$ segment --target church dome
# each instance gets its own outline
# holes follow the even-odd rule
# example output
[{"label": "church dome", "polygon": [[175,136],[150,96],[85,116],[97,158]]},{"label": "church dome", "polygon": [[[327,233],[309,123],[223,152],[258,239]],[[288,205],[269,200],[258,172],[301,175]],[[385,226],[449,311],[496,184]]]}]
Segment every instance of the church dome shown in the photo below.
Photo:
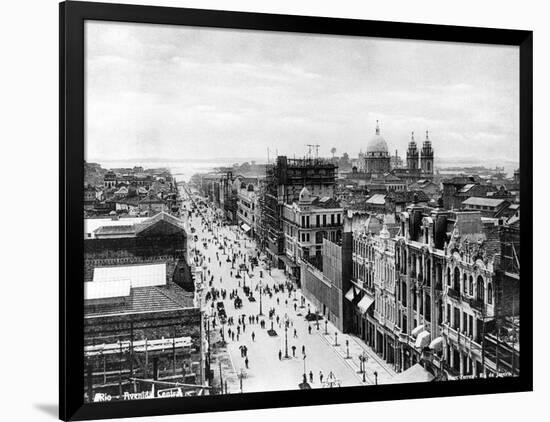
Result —
[{"label": "church dome", "polygon": [[377,120],[376,132],[374,136],[369,140],[367,147],[367,153],[388,153],[388,147],[386,142],[384,138],[380,134],[380,130],[379,125]]}]

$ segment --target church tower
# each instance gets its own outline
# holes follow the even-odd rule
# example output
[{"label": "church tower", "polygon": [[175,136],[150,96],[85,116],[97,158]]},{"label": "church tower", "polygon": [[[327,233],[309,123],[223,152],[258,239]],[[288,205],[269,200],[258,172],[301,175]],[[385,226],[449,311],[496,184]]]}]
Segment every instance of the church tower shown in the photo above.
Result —
[{"label": "church tower", "polygon": [[423,143],[421,154],[421,169],[423,174],[428,175],[433,175],[434,171],[433,167],[434,159],[434,155],[430,139],[429,138],[428,131],[426,131],[426,137]]},{"label": "church tower", "polygon": [[419,160],[419,155],[416,142],[415,143],[414,136],[414,132],[412,132],[411,135],[411,140],[409,143],[407,151],[407,168],[410,170],[418,170]]}]

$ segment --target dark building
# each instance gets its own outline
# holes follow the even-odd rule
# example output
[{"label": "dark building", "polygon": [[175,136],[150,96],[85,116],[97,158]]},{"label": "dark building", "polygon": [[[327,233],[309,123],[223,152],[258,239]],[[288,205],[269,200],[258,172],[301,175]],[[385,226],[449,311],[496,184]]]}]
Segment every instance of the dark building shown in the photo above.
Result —
[{"label": "dark building", "polygon": [[273,264],[284,269],[285,239],[283,229],[283,205],[299,201],[299,193],[305,186],[313,196],[334,198],[336,191],[336,174],[337,166],[328,160],[317,158],[289,159],[285,156],[279,156],[275,165],[267,166],[265,186],[260,204],[262,211],[261,221],[265,228],[261,230],[264,237],[262,243]]},{"label": "dark building", "polygon": [[317,311],[336,326],[340,331],[349,332],[351,324],[351,314],[344,305],[345,293],[351,289],[351,281],[350,283],[352,263],[351,259],[352,253],[352,233],[343,233],[340,245],[324,238],[322,249],[322,261],[301,261],[301,285],[304,296],[316,307]]},{"label": "dark building", "polygon": [[[150,218],[135,220],[131,218],[111,221],[105,220],[85,220],[98,226],[93,232],[86,233],[84,245],[84,263],[85,269],[84,276],[85,282],[93,279],[94,268],[127,265],[165,263],[167,268],[166,273],[167,281],[176,283],[187,291],[193,291],[194,287],[189,266],[187,262],[187,235],[182,221],[166,213],[162,212]],[[101,224],[105,221],[105,225]]]},{"label": "dark building", "polygon": [[202,362],[201,339],[201,310],[193,306],[193,299],[175,284],[132,288],[128,283],[112,281],[98,282],[86,282],[84,309],[84,397],[87,402],[182,396],[189,394],[201,394],[204,374]]}]

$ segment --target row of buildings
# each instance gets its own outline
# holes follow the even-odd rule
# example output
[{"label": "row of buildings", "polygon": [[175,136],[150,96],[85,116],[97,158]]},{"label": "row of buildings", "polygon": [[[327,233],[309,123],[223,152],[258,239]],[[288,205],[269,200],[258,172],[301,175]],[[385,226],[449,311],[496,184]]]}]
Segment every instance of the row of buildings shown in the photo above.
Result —
[{"label": "row of buildings", "polygon": [[84,209],[86,216],[119,215],[123,214],[133,216],[152,216],[162,211],[176,214],[179,212],[180,202],[176,181],[166,169],[144,169],[140,167],[135,167],[131,169],[105,170],[95,163],[85,163]]},{"label": "row of buildings", "polygon": [[258,241],[272,266],[283,269],[295,280],[317,311],[343,331],[357,335],[399,371],[404,371],[418,363],[436,379],[519,374],[519,172],[512,179],[492,178],[462,174],[443,177],[434,170],[434,152],[428,132],[420,151],[412,135],[405,166],[391,156],[378,124],[361,160],[361,166],[354,166],[350,172],[339,172],[334,160],[309,156],[299,159],[280,156],[266,170],[265,176],[252,178],[221,171],[195,177],[192,182],[200,192],[222,210],[229,224],[236,224]]}]

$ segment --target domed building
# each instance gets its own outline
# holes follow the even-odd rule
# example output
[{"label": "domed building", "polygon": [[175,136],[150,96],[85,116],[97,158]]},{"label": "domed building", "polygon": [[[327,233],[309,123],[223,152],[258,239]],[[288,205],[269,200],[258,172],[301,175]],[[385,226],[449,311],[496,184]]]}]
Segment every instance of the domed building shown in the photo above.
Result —
[{"label": "domed building", "polygon": [[366,173],[382,173],[382,174],[390,172],[390,162],[391,158],[388,151],[387,143],[380,133],[380,129],[378,121],[377,122],[375,134],[370,140],[367,146],[367,150],[365,156],[365,169]]}]

